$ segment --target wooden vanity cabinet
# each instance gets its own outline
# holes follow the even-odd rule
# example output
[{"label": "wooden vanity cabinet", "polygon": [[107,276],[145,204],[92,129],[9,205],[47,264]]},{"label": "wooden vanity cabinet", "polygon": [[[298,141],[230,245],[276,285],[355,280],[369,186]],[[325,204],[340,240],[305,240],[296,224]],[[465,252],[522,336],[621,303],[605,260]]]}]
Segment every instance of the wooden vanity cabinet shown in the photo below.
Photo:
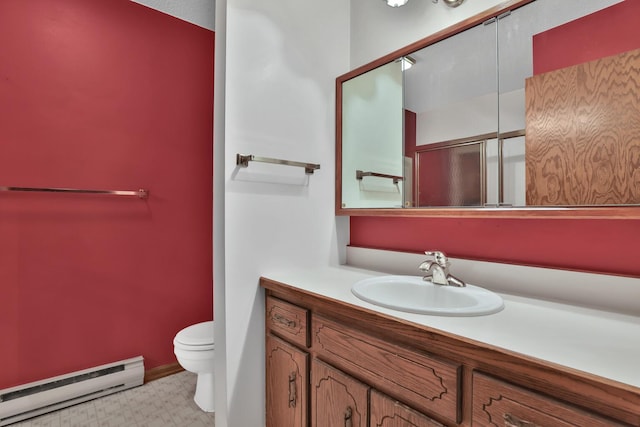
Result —
[{"label": "wooden vanity cabinet", "polygon": [[463,427],[541,427],[572,426],[577,427],[640,426],[640,391],[636,388],[459,337],[290,287],[262,278],[261,285],[267,289],[266,322],[267,427],[432,427],[436,426]]}]

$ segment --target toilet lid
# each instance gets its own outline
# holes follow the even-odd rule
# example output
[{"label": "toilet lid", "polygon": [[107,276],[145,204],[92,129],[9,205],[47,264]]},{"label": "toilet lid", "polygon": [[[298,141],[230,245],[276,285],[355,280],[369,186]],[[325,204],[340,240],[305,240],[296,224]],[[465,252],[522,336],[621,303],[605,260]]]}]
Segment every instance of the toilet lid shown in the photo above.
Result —
[{"label": "toilet lid", "polygon": [[192,325],[181,330],[175,337],[174,342],[189,346],[212,346],[214,342],[214,321],[209,321]]}]

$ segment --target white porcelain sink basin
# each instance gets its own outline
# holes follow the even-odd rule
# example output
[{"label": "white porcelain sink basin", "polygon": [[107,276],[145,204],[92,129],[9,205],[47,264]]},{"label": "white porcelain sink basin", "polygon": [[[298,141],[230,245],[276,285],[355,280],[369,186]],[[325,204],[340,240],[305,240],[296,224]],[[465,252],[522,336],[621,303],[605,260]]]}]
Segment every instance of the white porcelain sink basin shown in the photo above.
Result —
[{"label": "white porcelain sink basin", "polygon": [[445,316],[475,316],[492,314],[501,311],[504,306],[502,298],[498,295],[488,290],[475,286],[457,287],[437,285],[424,280],[418,276],[382,276],[361,280],[353,285],[352,292],[356,297],[376,305],[405,312]]}]

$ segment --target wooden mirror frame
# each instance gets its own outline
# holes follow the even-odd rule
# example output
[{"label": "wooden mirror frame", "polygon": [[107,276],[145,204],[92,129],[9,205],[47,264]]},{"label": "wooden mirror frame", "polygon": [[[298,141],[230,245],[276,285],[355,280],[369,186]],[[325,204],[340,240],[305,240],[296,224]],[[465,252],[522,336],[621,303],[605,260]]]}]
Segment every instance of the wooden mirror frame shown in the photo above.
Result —
[{"label": "wooden mirror frame", "polygon": [[335,214],[341,216],[434,217],[500,218],[591,218],[620,219],[640,219],[640,206],[610,206],[540,207],[527,206],[517,207],[471,207],[461,208],[457,207],[415,208],[342,208],[342,83],[373,69],[459,33],[497,16],[507,11],[521,7],[536,0],[510,0],[474,16],[366,64],[336,78],[336,149]]}]

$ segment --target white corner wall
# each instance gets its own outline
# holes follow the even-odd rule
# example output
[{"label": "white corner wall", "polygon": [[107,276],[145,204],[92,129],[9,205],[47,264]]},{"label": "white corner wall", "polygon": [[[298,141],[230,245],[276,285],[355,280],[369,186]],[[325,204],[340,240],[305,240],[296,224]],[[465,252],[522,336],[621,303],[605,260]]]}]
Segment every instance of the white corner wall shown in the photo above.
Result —
[{"label": "white corner wall", "polygon": [[202,27],[213,31],[215,27],[215,0],[130,0],[132,1],[160,11],[167,14]]},{"label": "white corner wall", "polygon": [[[225,234],[224,254],[214,246],[216,346],[217,381],[224,380],[217,387],[216,427],[265,425],[264,318],[264,293],[258,284],[260,276],[276,269],[337,264],[346,244],[337,240],[347,238],[348,219],[334,217],[335,140],[334,135],[335,78],[348,70],[349,4],[343,0],[277,0],[217,0],[216,14],[225,13],[224,25],[217,19],[216,42],[225,39],[225,58],[216,57],[216,61],[226,60],[223,107],[216,98],[216,157],[221,155],[220,138],[224,139],[224,171],[220,171],[218,159],[214,165],[215,180],[224,182],[224,222],[220,225],[220,209],[214,209],[214,237],[218,242],[220,232]],[[236,153],[315,163],[322,167],[312,175],[305,175],[303,168],[251,162],[248,168],[236,167]],[[224,109],[224,135],[220,135],[220,110]],[[224,258],[224,277],[220,279],[220,258]],[[221,75],[216,68],[216,83],[220,82]]]}]

